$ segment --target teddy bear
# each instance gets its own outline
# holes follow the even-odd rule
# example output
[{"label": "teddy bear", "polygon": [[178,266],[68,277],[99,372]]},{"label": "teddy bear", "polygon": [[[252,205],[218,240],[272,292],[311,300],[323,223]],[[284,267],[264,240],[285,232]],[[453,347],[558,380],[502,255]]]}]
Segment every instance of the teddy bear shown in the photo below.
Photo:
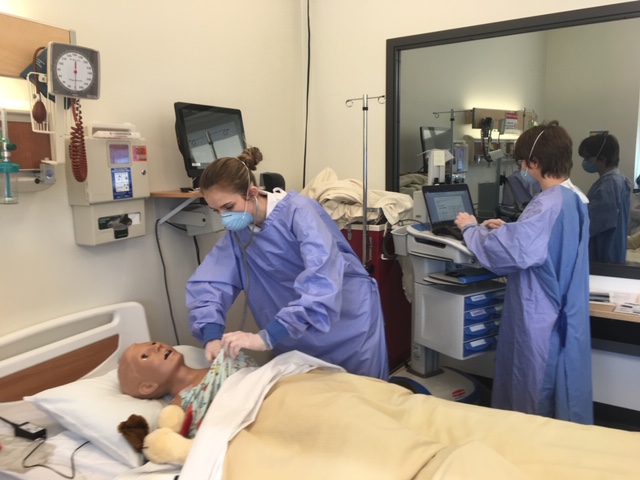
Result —
[{"label": "teddy bear", "polygon": [[127,421],[120,423],[118,429],[132,446],[149,460],[155,463],[181,465],[185,463],[193,441],[185,436],[191,420],[187,412],[177,405],[168,405],[162,409],[158,417],[158,428],[150,433],[146,419],[137,415],[131,415]]}]

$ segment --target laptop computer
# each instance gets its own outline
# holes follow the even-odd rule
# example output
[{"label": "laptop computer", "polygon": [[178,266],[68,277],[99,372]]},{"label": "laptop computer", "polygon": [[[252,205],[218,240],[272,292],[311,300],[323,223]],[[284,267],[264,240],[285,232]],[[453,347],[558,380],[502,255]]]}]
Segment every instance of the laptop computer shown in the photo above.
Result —
[{"label": "laptop computer", "polygon": [[460,234],[458,239],[462,238],[461,233],[455,225],[455,219],[458,213],[463,211],[475,216],[475,212],[469,190],[468,185],[463,183],[455,184],[426,185],[422,187],[427,213],[433,234],[440,235],[454,236],[453,232],[457,230]]},{"label": "laptop computer", "polygon": [[[463,211],[475,216],[475,212],[468,186],[467,184],[443,184],[423,186],[422,189],[427,209],[427,215],[431,224],[431,233],[452,237],[462,241],[462,234],[455,224],[455,219],[458,213]],[[461,267],[448,271],[429,274],[429,277],[437,279],[446,283],[459,284],[465,284],[497,278],[494,273],[484,268],[468,267]],[[459,236],[455,236],[455,230]]]}]

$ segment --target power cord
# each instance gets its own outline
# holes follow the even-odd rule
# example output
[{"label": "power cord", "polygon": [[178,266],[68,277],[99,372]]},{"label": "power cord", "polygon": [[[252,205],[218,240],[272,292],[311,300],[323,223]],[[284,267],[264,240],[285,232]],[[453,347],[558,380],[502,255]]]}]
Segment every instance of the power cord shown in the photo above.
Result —
[{"label": "power cord", "polygon": [[70,464],[71,474],[67,475],[59,471],[54,468],[44,464],[39,464],[27,465],[26,463],[30,456],[41,446],[46,442],[46,438],[42,438],[30,452],[26,456],[22,461],[22,467],[27,469],[32,468],[39,467],[47,469],[62,477],[66,479],[74,479],[76,474],[75,467],[75,462],[74,458],[78,450],[84,446],[91,442],[87,441],[78,446],[72,453],[70,459]]},{"label": "power cord", "polygon": [[164,283],[169,309],[172,326],[176,340],[177,344],[181,343],[180,342],[175,321],[171,299],[168,284],[166,264],[165,263],[161,247],[159,237],[159,223],[160,219],[157,219],[155,225],[155,234],[157,247],[161,262],[162,266]]},{"label": "power cord", "polygon": [[17,424],[6,419],[7,418],[0,417],[0,421],[1,420],[12,426],[14,430],[14,435],[17,437],[24,438],[30,440],[35,440],[41,438],[46,438],[47,434],[46,429],[30,422],[25,422],[21,424]]}]

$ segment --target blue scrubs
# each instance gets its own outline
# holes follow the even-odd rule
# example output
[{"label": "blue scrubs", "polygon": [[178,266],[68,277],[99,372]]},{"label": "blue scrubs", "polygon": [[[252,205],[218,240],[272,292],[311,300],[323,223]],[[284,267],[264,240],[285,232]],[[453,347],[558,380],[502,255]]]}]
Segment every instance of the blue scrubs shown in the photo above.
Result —
[{"label": "blue scrubs", "polygon": [[542,192],[531,200],[517,222],[506,224],[492,232],[481,226],[467,226],[463,233],[466,244],[483,266],[500,275],[507,275],[506,294],[498,340],[492,398],[492,407],[535,414],[587,424],[593,423],[590,328],[589,317],[589,261],[588,257],[589,221],[587,206],[574,191],[561,185],[557,185]]},{"label": "blue scrubs", "polygon": [[626,261],[631,189],[630,181],[616,168],[604,174],[596,180],[589,190],[587,196],[589,200],[590,228],[590,242],[589,249],[591,261],[607,263],[625,263]]},{"label": "blue scrubs", "polygon": [[[297,350],[343,367],[349,372],[384,379],[388,379],[388,363],[383,317],[377,283],[371,278],[335,223],[316,200],[289,192],[275,207],[265,220],[260,231],[255,232],[246,253],[250,274],[246,277],[242,251],[234,235],[227,231],[188,281],[186,289],[187,303],[192,334],[203,343],[208,340],[204,332],[213,322],[224,328],[226,314],[240,291],[249,288],[248,302],[259,329],[266,329],[273,342],[275,354]],[[236,232],[242,244],[249,242],[250,229]]]}]

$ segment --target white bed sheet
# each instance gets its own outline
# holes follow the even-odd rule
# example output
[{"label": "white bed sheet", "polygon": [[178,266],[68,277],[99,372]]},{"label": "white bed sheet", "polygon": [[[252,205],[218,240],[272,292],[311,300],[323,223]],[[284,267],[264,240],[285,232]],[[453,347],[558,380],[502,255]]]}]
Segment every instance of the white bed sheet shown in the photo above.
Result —
[{"label": "white bed sheet", "polygon": [[[66,431],[49,416],[27,401],[18,401],[0,404],[0,416],[8,420],[18,424],[28,421],[47,429],[47,439],[45,444],[54,447],[53,453],[46,464],[67,475],[71,475],[71,466],[70,459],[75,449],[87,441],[84,438]],[[75,479],[94,480],[111,480],[131,468],[122,464],[91,444],[87,444],[78,450],[74,457],[76,472]],[[0,469],[0,479],[7,479],[47,480],[52,479],[61,480],[61,476],[45,468],[35,467],[29,469],[24,473]],[[4,422],[0,422],[0,435],[13,436],[13,428]],[[31,447],[24,452],[26,456]]]}]

